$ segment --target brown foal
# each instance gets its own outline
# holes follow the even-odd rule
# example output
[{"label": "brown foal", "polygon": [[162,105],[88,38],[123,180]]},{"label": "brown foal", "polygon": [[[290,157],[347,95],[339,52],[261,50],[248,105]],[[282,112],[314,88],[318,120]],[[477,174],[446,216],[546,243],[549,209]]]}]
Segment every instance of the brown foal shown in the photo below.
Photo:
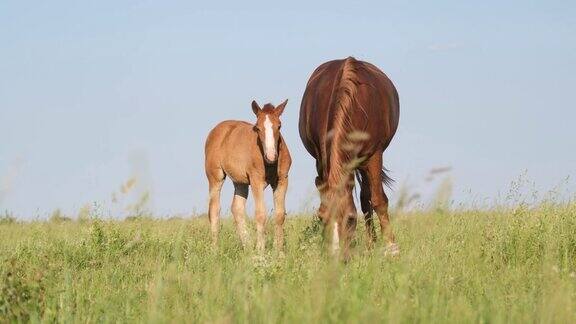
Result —
[{"label": "brown foal", "polygon": [[291,157],[285,142],[280,133],[281,125],[280,119],[288,100],[275,107],[271,104],[267,104],[262,108],[253,100],[252,109],[257,118],[256,124],[252,124],[241,121],[225,121],[220,123],[209,133],[205,146],[205,169],[209,184],[209,217],[214,244],[217,245],[219,226],[220,202],[220,192],[227,175],[234,183],[234,196],[231,208],[239,236],[243,246],[248,247],[250,240],[245,221],[245,208],[250,185],[255,201],[255,216],[257,232],[257,240],[256,247],[258,251],[263,251],[265,247],[265,225],[267,216],[264,198],[264,189],[269,185],[273,188],[275,223],[275,246],[279,251],[283,250],[284,242],[283,227],[286,213],[285,200],[288,184],[288,175],[291,164]]}]

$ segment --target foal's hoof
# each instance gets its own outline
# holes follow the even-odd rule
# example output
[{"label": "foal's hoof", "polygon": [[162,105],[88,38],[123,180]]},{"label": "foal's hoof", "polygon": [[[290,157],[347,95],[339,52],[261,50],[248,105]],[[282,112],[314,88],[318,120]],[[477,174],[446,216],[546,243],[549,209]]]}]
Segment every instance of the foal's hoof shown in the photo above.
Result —
[{"label": "foal's hoof", "polygon": [[386,246],[384,253],[385,256],[395,257],[399,256],[400,252],[400,251],[399,247],[397,243],[391,243]]}]

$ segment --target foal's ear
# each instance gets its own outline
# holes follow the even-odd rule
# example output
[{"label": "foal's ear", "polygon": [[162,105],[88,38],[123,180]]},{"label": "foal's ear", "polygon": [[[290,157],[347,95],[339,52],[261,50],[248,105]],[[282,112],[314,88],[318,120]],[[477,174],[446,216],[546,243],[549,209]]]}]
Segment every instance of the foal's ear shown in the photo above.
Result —
[{"label": "foal's ear", "polygon": [[259,106],[255,100],[253,100],[252,103],[252,110],[257,117],[258,115],[261,111],[262,110]]},{"label": "foal's ear", "polygon": [[284,110],[286,105],[287,105],[288,99],[287,99],[275,108],[275,112],[277,116],[281,116]]}]

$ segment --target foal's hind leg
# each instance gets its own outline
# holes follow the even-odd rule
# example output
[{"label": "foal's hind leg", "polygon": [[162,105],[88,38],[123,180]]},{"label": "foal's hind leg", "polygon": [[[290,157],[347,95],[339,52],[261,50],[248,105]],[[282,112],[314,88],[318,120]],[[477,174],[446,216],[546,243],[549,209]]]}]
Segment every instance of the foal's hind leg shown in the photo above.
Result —
[{"label": "foal's hind leg", "polygon": [[366,234],[369,248],[373,247],[374,243],[376,240],[376,233],[373,218],[373,209],[371,203],[371,194],[370,185],[368,177],[368,173],[364,170],[359,170],[360,174],[360,196],[361,208],[365,219],[366,229]]},{"label": "foal's hind leg", "polygon": [[209,211],[208,211],[211,228],[213,245],[216,246],[218,241],[219,222],[220,208],[220,195],[223,184],[225,178],[225,174],[222,169],[218,168],[208,169],[207,168],[206,172],[209,184]]},{"label": "foal's hind leg", "polygon": [[248,195],[248,184],[240,184],[234,183],[234,195],[231,208],[239,237],[244,248],[249,247],[249,236],[248,232],[246,228],[245,219],[245,210],[246,202]]},{"label": "foal's hind leg", "polygon": [[386,252],[395,255],[399,253],[398,247],[395,242],[395,238],[391,228],[388,211],[388,205],[389,201],[387,196],[385,194],[382,181],[383,181],[382,174],[382,152],[376,152],[368,161],[366,167],[371,195],[371,205],[378,215],[380,222],[382,235],[386,243]]}]

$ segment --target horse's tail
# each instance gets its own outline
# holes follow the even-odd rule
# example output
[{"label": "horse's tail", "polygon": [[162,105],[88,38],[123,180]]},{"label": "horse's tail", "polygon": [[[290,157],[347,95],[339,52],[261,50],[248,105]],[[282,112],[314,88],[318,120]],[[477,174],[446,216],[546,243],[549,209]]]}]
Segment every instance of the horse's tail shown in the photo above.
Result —
[{"label": "horse's tail", "polygon": [[[381,171],[381,175],[382,183],[387,187],[391,189],[392,189],[392,184],[396,181],[391,177],[386,173],[390,171],[384,167]],[[356,170],[355,173],[356,178],[358,182],[359,183],[361,184],[368,179],[364,179],[360,171]]]},{"label": "horse's tail", "polygon": [[383,184],[389,188],[392,188],[392,184],[396,181],[388,175],[389,170],[384,167],[383,168],[381,171],[381,176]]}]

